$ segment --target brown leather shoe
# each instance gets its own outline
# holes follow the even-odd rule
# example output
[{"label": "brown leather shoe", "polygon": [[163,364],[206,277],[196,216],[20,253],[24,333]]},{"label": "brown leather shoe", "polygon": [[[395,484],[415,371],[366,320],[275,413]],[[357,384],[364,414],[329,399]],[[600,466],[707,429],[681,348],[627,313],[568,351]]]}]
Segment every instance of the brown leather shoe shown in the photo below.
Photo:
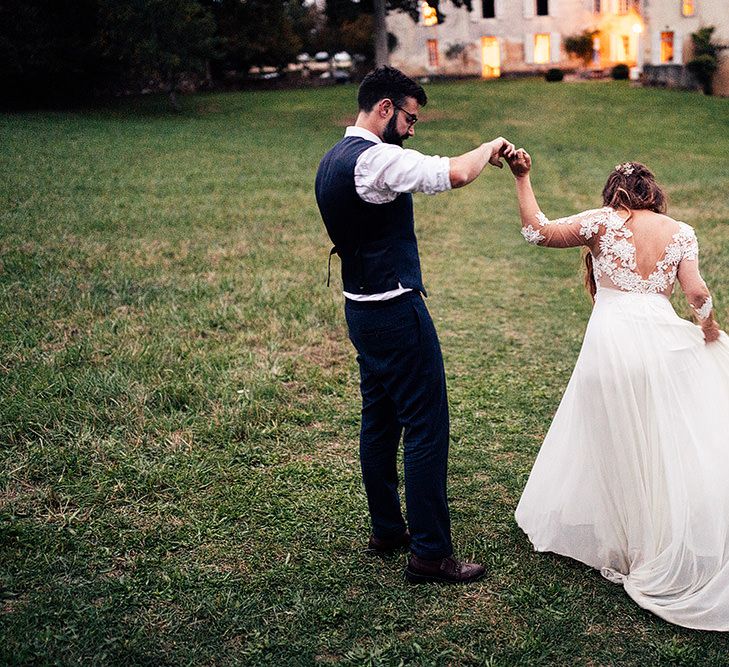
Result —
[{"label": "brown leather shoe", "polygon": [[405,577],[411,583],[425,583],[429,582],[444,583],[468,583],[476,581],[484,576],[486,570],[482,565],[471,563],[463,563],[451,557],[434,560],[423,559],[412,554],[405,570]]},{"label": "brown leather shoe", "polygon": [[384,555],[391,553],[397,550],[406,548],[410,545],[411,537],[407,528],[403,534],[392,538],[378,538],[373,535],[370,536],[367,548],[368,552]]}]

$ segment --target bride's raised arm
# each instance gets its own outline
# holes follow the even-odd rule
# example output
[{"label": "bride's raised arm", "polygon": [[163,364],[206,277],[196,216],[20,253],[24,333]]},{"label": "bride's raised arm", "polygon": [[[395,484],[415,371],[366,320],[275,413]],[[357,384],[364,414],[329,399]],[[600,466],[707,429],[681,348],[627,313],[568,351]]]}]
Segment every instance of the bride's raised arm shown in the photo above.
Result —
[{"label": "bride's raised arm", "polygon": [[595,209],[550,221],[541,210],[538,204],[530,182],[531,156],[523,149],[519,149],[513,157],[507,160],[510,168],[515,177],[516,188],[522,225],[521,233],[528,242],[537,245],[564,248],[584,245],[591,248],[596,242],[601,223],[606,221],[608,213],[605,209]]}]

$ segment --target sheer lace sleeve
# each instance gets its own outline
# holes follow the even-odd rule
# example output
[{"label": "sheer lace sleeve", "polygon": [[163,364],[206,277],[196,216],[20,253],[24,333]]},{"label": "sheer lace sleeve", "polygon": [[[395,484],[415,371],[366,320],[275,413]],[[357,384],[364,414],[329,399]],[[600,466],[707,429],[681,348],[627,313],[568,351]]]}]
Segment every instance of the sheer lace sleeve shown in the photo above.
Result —
[{"label": "sheer lace sleeve", "polygon": [[698,243],[693,229],[688,225],[681,223],[680,236],[682,257],[678,265],[677,276],[681,287],[697,317],[702,322],[708,320],[712,314],[713,304],[711,295],[700,273],[698,258],[699,252]]},{"label": "sheer lace sleeve", "polygon": [[584,245],[591,247],[595,246],[601,225],[605,226],[609,224],[611,217],[617,215],[613,209],[607,207],[598,209],[592,209],[570,216],[550,221],[541,211],[536,214],[534,224],[523,224],[521,232],[524,238],[530,243],[544,246],[562,248]]}]

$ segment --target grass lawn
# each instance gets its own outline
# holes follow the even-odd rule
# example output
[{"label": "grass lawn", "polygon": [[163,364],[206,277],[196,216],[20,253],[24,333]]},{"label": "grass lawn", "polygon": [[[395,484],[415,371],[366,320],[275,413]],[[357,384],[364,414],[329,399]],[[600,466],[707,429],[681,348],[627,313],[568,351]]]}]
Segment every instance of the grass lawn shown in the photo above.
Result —
[{"label": "grass lawn", "polygon": [[[429,307],[440,333],[449,383],[452,427],[449,485],[456,553],[486,563],[490,574],[473,587],[410,587],[401,578],[405,555],[382,561],[362,553],[369,529],[357,458],[358,410],[357,367],[346,333],[338,280],[325,287],[328,242],[312,194],[317,161],[354,117],[356,88],[348,86],[318,90],[205,95],[185,98],[183,114],[169,114],[165,100],[145,99],[88,111],[0,116],[0,664],[536,665],[729,665],[729,636],[674,627],[638,608],[619,588],[582,564],[534,551],[513,520],[513,510],[576,359],[591,306],[581,286],[580,252],[532,248],[521,239],[511,175],[491,169],[468,188],[434,197],[416,196],[416,217]],[[529,149],[535,160],[533,182],[543,210],[553,217],[600,205],[601,186],[615,163],[633,159],[647,163],[669,190],[670,213],[696,227],[702,250],[702,268],[723,326],[729,325],[729,100],[673,91],[634,89],[623,83],[547,84],[541,81],[434,83],[411,146],[425,152],[455,155],[500,134]],[[682,295],[676,295],[676,309],[688,315]]]}]

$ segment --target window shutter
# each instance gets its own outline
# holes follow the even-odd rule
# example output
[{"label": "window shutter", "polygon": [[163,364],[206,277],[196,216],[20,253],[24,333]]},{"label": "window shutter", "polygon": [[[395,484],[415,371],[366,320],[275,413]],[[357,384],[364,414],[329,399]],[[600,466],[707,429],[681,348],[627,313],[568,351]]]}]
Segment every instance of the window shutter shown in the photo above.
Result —
[{"label": "window shutter", "polygon": [[561,37],[560,33],[553,32],[550,36],[550,59],[552,63],[556,63],[560,62],[561,58]]},{"label": "window shutter", "polygon": [[524,14],[524,18],[531,18],[535,16],[535,0],[523,0]]},{"label": "window shutter", "polygon": [[683,36],[675,32],[673,37],[674,43],[674,64],[683,65]]},{"label": "window shutter", "polygon": [[499,19],[503,17],[504,13],[504,0],[495,0],[495,18]]},{"label": "window shutter", "polygon": [[618,37],[613,34],[609,35],[610,40],[609,47],[610,49],[609,60],[616,62],[618,61],[618,55],[619,51],[618,42]]},{"label": "window shutter", "polygon": [[654,31],[651,37],[651,47],[650,60],[651,64],[657,65],[661,64],[661,36],[660,31]]},{"label": "window shutter", "polygon": [[525,62],[530,64],[534,62],[534,33],[525,33],[524,50],[524,54]]}]

